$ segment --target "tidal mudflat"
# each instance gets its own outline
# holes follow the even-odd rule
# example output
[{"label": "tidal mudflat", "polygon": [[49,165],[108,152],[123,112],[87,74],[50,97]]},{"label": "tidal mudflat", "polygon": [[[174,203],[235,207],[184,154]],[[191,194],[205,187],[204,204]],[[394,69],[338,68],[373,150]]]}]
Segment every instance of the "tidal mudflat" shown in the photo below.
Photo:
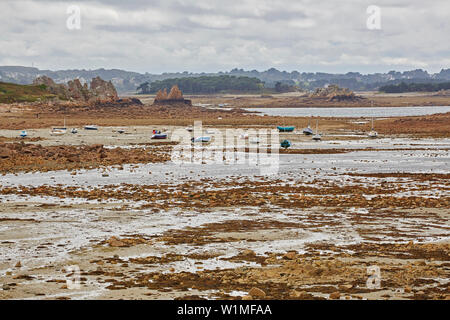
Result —
[{"label": "tidal mudflat", "polygon": [[[352,131],[337,131],[324,137],[322,142],[314,142],[298,133],[282,134],[293,141],[291,148],[279,153],[279,166],[276,174],[264,175],[258,166],[246,164],[173,163],[169,158],[174,144],[141,144],[148,131],[126,127],[134,136],[129,143],[112,143],[109,135],[88,136],[89,144],[102,144],[102,150],[81,150],[80,159],[89,155],[89,166],[75,165],[69,160],[52,162],[52,148],[60,144],[45,136],[31,145],[42,144],[40,167],[26,168],[14,165],[16,159],[2,172],[0,190],[0,259],[1,299],[218,299],[449,299],[450,263],[450,141],[447,137],[435,138],[406,135],[384,136],[372,140]],[[115,128],[100,128],[100,132],[112,132]]]}]

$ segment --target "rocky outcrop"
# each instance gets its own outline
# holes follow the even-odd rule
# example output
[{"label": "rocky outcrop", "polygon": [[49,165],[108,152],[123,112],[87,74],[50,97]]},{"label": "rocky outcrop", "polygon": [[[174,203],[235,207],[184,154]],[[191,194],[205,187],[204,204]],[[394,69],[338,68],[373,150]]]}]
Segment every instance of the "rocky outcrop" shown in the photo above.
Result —
[{"label": "rocky outcrop", "polygon": [[87,83],[83,84],[82,85],[79,79],[70,80],[67,84],[57,84],[50,78],[46,76],[41,76],[34,80],[33,84],[38,85],[45,85],[47,91],[58,96],[60,99],[77,101],[91,103],[108,103],[113,102],[119,99],[117,92],[111,81],[105,81],[99,77],[93,78],[89,88]]},{"label": "rocky outcrop", "polygon": [[159,105],[168,105],[181,104],[192,105],[192,104],[191,100],[185,99],[184,98],[181,90],[179,89],[177,85],[173,85],[168,95],[165,87],[164,90],[159,90],[156,95],[155,97],[154,104]]},{"label": "rocky outcrop", "polygon": [[354,94],[354,92],[346,88],[340,88],[339,86],[335,85],[329,85],[328,87],[324,88],[319,88],[314,91],[310,96],[312,98],[324,98],[329,100],[330,101],[356,100],[360,98]]},{"label": "rocky outcrop", "polygon": [[64,100],[68,100],[70,97],[67,88],[64,84],[56,84],[50,77],[44,76],[42,76],[37,78],[33,81],[34,86],[35,85],[44,85],[47,91],[52,94],[56,95],[59,98]]},{"label": "rocky outcrop", "polygon": [[114,86],[111,81],[105,81],[99,77],[94,77],[96,78],[93,78],[90,84],[90,90],[91,92],[94,96],[96,100],[98,100],[106,102],[115,101],[119,98],[116,90]]},{"label": "rocky outcrop", "polygon": [[169,92],[168,99],[171,100],[184,100],[183,95],[180,89],[179,89],[177,85],[174,85],[171,89],[170,94]]}]

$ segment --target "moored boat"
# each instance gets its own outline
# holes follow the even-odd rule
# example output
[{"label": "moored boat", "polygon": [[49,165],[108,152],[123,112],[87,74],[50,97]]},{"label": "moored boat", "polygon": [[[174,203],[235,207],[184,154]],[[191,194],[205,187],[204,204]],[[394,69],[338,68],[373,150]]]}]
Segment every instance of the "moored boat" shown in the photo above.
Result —
[{"label": "moored boat", "polygon": [[53,136],[59,136],[63,135],[67,132],[66,128],[52,128],[51,132],[50,130],[50,135]]},{"label": "moored boat", "polygon": [[312,135],[314,134],[312,129],[308,126],[308,127],[303,129],[303,134],[308,135]]},{"label": "moored boat", "polygon": [[280,144],[281,147],[286,149],[290,147],[291,146],[291,142],[288,140],[283,140]]},{"label": "moored boat", "polygon": [[376,132],[374,129],[374,121],[372,117],[372,123],[371,130],[368,134],[368,137],[371,138],[377,138],[378,136],[377,130]]},{"label": "moored boat", "polygon": [[19,136],[23,138],[27,137],[27,135],[28,135],[26,130],[22,130]]},{"label": "moored boat", "polygon": [[303,129],[303,134],[308,135],[312,135],[314,134],[312,129],[311,126],[310,120],[309,119],[308,125],[307,127]]},{"label": "moored boat", "polygon": [[203,137],[192,138],[191,141],[195,143],[199,143],[199,142],[203,143],[207,143],[211,141],[211,137],[207,136],[201,136]]},{"label": "moored boat", "polygon": [[157,134],[153,134],[151,138],[152,139],[167,139],[167,134],[161,133],[155,133]]},{"label": "moored boat", "polygon": [[313,135],[312,140],[316,141],[320,141],[321,140],[321,136],[318,131],[318,119],[316,122],[316,133]]},{"label": "moored boat", "polygon": [[64,117],[64,126],[62,127],[53,127],[51,131],[50,130],[50,135],[55,136],[64,135],[67,131],[66,124],[66,120]]},{"label": "moored boat", "polygon": [[98,127],[95,125],[87,125],[83,127],[85,128],[83,129],[88,130],[98,130]]},{"label": "moored boat", "polygon": [[281,126],[277,126],[277,128],[279,131],[280,132],[293,132],[295,128],[294,126],[289,126],[285,127]]}]

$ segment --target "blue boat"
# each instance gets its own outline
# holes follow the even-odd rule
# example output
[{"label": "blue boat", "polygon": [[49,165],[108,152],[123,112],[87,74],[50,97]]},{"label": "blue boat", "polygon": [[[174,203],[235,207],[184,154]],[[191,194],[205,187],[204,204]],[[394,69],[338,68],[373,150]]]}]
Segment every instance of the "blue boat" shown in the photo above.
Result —
[{"label": "blue boat", "polygon": [[280,132],[293,132],[295,128],[294,126],[283,127],[281,126],[277,126],[277,128],[279,131]]},{"label": "blue boat", "polygon": [[22,130],[20,134],[20,137],[24,138],[27,137],[27,131],[26,130]]},{"label": "blue boat", "polygon": [[291,146],[291,142],[288,140],[283,140],[280,145],[281,147],[286,149],[290,147]]}]

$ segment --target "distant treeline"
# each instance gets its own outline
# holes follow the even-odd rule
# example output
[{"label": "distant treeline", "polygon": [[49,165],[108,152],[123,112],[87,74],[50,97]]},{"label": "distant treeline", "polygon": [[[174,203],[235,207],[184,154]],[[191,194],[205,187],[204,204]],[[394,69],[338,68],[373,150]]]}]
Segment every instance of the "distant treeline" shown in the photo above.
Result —
[{"label": "distant treeline", "polygon": [[380,87],[379,92],[392,93],[416,92],[434,92],[442,90],[450,90],[450,82],[430,83],[408,83],[402,82],[399,84],[385,85]]},{"label": "distant treeline", "polygon": [[151,82],[152,83],[146,82],[140,85],[137,89],[138,93],[147,94],[152,94],[165,88],[169,90],[173,85],[177,85],[184,94],[211,94],[223,92],[233,92],[244,93],[259,92],[264,88],[264,84],[260,79],[242,76],[238,77],[234,76],[223,75],[221,76],[205,76],[185,78],[174,78]]}]

